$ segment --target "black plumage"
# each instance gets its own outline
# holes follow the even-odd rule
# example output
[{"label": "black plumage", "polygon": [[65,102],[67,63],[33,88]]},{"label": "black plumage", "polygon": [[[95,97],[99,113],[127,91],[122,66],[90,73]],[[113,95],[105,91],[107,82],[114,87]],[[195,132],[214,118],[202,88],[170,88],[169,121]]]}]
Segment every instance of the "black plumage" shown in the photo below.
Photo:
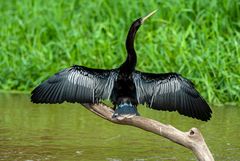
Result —
[{"label": "black plumage", "polygon": [[206,102],[200,95],[194,87],[193,83],[189,80],[176,73],[156,74],[144,73],[136,71],[133,74],[134,81],[137,88],[136,89],[138,103],[143,104],[145,103],[151,108],[159,110],[177,111],[181,114],[188,116],[206,121],[211,117],[211,110]]},{"label": "black plumage", "polygon": [[66,101],[73,103],[77,102],[80,103],[96,103],[100,100],[105,99],[109,99],[113,88],[114,83],[118,76],[117,70],[109,70],[93,69],[81,66],[76,66],[76,65],[69,68],[65,69],[57,73],[42,83],[32,91],[32,102],[37,103],[62,103]]},{"label": "black plumage", "polygon": [[[205,121],[210,120],[212,112],[206,101],[205,101],[194,87],[193,83],[189,80],[176,73],[169,73],[159,74],[145,73],[135,70],[137,59],[136,53],[134,47],[134,40],[137,30],[145,20],[155,12],[155,11],[148,15],[133,22],[128,33],[126,44],[127,53],[128,53],[126,61],[118,68],[110,70],[94,69],[76,65],[61,71],[57,73],[42,83],[32,91],[31,101],[35,103],[62,103],[65,101],[75,103],[73,102],[84,103],[97,103],[101,100],[107,99],[112,101],[115,108],[122,107],[117,110],[117,115],[125,114],[131,111],[131,115],[135,113],[137,116],[136,106],[139,104],[145,104],[149,107],[157,110],[178,111],[180,114]],[[123,107],[127,107],[129,109],[124,109]]]}]

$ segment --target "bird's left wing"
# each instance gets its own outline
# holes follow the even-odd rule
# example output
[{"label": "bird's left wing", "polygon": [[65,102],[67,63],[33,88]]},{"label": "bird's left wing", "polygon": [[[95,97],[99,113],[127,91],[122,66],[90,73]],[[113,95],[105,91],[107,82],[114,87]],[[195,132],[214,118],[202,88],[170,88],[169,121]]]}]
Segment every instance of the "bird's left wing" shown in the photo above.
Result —
[{"label": "bird's left wing", "polygon": [[32,91],[31,95],[32,94],[31,98],[32,102],[37,103],[62,103],[65,101],[75,103],[73,102],[84,103],[97,103],[101,99],[109,99],[113,88],[114,83],[117,78],[118,72],[117,70],[108,70],[94,69],[81,66],[76,66],[76,65],[69,68],[64,69],[57,73],[42,83]]},{"label": "bird's left wing", "polygon": [[209,120],[212,112],[206,101],[202,98],[198,92],[194,87],[193,83],[189,80],[176,73],[155,74],[143,73],[136,70],[133,74],[133,79],[136,87],[136,91],[138,103],[142,104],[146,103],[150,107],[154,109],[160,110],[177,111],[181,114],[195,118],[205,121]]}]

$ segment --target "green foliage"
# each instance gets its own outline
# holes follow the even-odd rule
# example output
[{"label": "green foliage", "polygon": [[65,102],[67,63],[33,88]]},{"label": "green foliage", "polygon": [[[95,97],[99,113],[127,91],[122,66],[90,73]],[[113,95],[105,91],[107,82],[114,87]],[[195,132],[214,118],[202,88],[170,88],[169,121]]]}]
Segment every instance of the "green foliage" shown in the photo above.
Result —
[{"label": "green foliage", "polygon": [[138,56],[137,69],[150,72],[164,72],[175,71],[192,80],[196,85],[202,95],[212,103],[236,102],[240,102],[240,73],[240,2],[237,0],[214,0],[210,1],[206,0],[196,0],[192,1],[188,0],[174,0],[162,1],[158,0],[138,1],[127,0],[121,1],[114,1],[98,0],[94,1],[82,0],[36,1],[16,1],[12,0],[8,1],[1,0],[0,13],[0,89],[7,90],[15,90],[26,91],[30,90],[46,78],[60,70],[74,64],[84,65],[89,67],[100,68],[109,68],[118,67],[124,60],[126,55],[125,46],[125,41],[126,35],[131,24],[135,19],[145,15],[155,9],[160,10],[144,24],[140,29],[137,35],[137,39],[135,44]]}]

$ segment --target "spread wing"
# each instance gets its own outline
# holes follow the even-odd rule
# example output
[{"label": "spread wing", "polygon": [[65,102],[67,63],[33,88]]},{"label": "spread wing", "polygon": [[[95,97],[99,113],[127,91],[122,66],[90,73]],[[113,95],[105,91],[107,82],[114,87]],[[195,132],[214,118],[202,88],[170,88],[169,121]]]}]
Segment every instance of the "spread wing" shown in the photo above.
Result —
[{"label": "spread wing", "polygon": [[193,83],[189,80],[184,78],[178,74],[174,73],[158,74],[153,74],[143,73],[136,71],[133,75],[134,82],[136,87],[137,97],[139,103],[142,104],[146,103],[149,107],[157,110],[178,111],[180,114],[205,121],[210,120],[212,112],[206,101],[202,98],[198,92],[194,87]]},{"label": "spread wing", "polygon": [[51,77],[42,83],[32,91],[32,95],[31,98],[32,102],[37,103],[61,103],[65,101],[75,103],[73,102],[84,103],[95,103],[102,99],[109,99],[113,88],[114,82],[117,78],[118,72],[117,70],[107,70],[93,69],[81,66],[73,66],[70,68],[64,69]]}]

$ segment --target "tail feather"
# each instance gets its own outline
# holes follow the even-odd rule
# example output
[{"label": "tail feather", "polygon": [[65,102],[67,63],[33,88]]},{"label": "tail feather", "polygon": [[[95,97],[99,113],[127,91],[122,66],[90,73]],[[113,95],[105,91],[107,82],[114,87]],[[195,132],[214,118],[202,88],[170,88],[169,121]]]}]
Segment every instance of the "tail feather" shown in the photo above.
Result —
[{"label": "tail feather", "polygon": [[120,117],[118,116],[126,117],[131,118],[129,117],[137,116],[141,115],[138,112],[136,107],[130,103],[122,103],[118,105],[117,105],[114,113],[112,117],[114,118],[115,117]]}]

